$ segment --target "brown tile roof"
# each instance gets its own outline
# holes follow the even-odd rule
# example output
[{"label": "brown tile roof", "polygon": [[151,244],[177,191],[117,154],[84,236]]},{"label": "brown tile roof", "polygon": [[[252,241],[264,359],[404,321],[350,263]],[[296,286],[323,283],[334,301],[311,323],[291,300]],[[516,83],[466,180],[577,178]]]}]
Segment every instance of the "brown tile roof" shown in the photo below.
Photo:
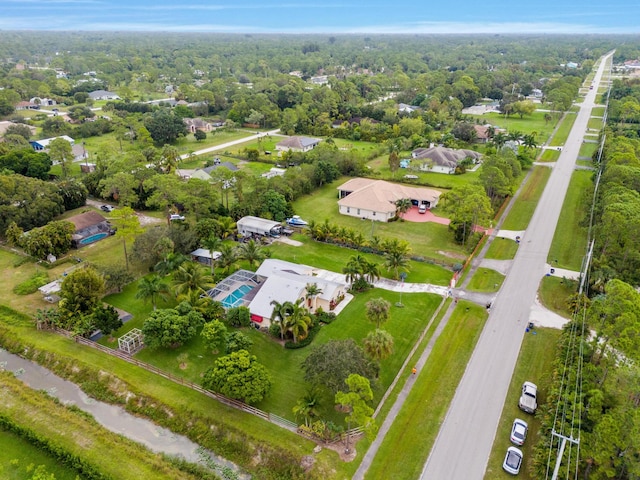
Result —
[{"label": "brown tile roof", "polygon": [[106,221],[106,218],[99,213],[94,211],[90,211],[69,218],[66,220],[74,224],[76,231],[82,230],[90,226],[96,225]]},{"label": "brown tile roof", "polygon": [[385,181],[362,178],[355,178],[350,180],[338,187],[338,191],[346,191],[351,193],[338,201],[339,205],[355,208],[359,208],[379,212],[395,212],[396,208],[396,201],[402,199],[425,200],[435,205],[442,192],[438,190],[421,187],[414,187]]},{"label": "brown tile roof", "polygon": [[476,159],[481,158],[481,154],[472,150],[462,149],[453,149],[445,147],[437,146],[438,147],[422,148],[417,149],[412,152],[412,157],[418,159],[429,159],[436,165],[454,168],[457,166],[458,162],[468,157]]}]

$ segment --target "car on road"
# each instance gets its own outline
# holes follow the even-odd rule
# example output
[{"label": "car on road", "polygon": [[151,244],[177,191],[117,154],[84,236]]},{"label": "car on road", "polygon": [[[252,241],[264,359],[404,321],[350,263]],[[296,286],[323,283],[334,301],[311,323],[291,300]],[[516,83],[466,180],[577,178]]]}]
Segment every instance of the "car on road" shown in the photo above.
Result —
[{"label": "car on road", "polygon": [[534,414],[537,408],[537,387],[534,383],[526,381],[524,382],[522,388],[522,392],[519,401],[519,408],[527,413]]},{"label": "car on road", "polygon": [[183,221],[185,220],[185,216],[177,214],[171,214],[169,218],[172,221],[178,220]]},{"label": "car on road", "polygon": [[515,447],[508,447],[506,455],[503,464],[503,469],[507,472],[511,474],[516,475],[519,473],[523,458],[523,454],[521,450]]},{"label": "car on road", "polygon": [[526,439],[528,428],[528,423],[521,419],[516,418],[513,423],[510,438],[511,442],[518,446],[522,446]]},{"label": "car on road", "polygon": [[421,214],[425,214],[427,211],[427,205],[425,204],[420,204],[418,208],[418,212]]},{"label": "car on road", "polygon": [[115,211],[115,207],[111,205],[101,205],[100,208],[103,211],[108,213],[113,211],[114,209]]}]

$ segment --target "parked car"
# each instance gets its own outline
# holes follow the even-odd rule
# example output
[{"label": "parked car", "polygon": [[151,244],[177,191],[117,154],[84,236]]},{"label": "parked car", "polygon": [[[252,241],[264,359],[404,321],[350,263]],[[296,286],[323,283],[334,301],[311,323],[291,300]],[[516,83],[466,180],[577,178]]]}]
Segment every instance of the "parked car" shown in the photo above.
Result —
[{"label": "parked car", "polygon": [[503,469],[507,472],[514,475],[518,475],[522,462],[523,458],[523,454],[521,450],[515,447],[508,447],[506,455],[503,464]]},{"label": "parked car", "polygon": [[427,205],[425,204],[420,204],[418,208],[418,212],[421,214],[425,214],[427,211]]},{"label": "parked car", "polygon": [[171,221],[178,220],[183,221],[185,220],[185,216],[177,214],[171,214],[169,218]]},{"label": "parked car", "polygon": [[113,211],[114,209],[115,211],[115,207],[111,205],[101,205],[100,208],[103,211],[108,213]]},{"label": "parked car", "polygon": [[511,442],[518,446],[522,446],[526,439],[528,428],[528,424],[524,420],[516,418],[513,423],[510,438]]},{"label": "parked car", "polygon": [[524,411],[531,414],[535,413],[537,406],[537,386],[531,382],[525,381],[522,387],[522,393],[519,400],[519,408]]}]

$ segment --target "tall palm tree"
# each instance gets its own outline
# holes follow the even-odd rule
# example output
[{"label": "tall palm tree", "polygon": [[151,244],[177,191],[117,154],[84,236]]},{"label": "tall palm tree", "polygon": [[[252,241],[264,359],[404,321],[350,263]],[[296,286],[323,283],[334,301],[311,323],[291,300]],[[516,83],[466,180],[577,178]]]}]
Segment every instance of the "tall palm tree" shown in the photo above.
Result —
[{"label": "tall palm tree", "polygon": [[249,263],[250,267],[254,267],[256,263],[262,262],[266,257],[266,251],[254,240],[252,239],[247,242],[240,245],[238,249],[238,257],[245,260]]},{"label": "tall palm tree", "polygon": [[363,267],[363,274],[365,278],[368,282],[372,284],[381,277],[379,269],[379,264],[372,262],[367,262]]},{"label": "tall palm tree", "polygon": [[389,357],[393,352],[394,341],[392,336],[384,330],[376,329],[368,334],[363,341],[365,353],[374,360],[380,361]]},{"label": "tall palm tree", "polygon": [[352,284],[361,278],[363,274],[363,268],[367,261],[363,256],[358,254],[358,255],[351,256],[346,266],[344,267],[343,272],[346,276],[347,281]]},{"label": "tall palm tree", "polygon": [[205,249],[209,250],[211,263],[211,274],[214,275],[215,263],[214,253],[222,244],[222,240],[214,235],[212,235],[200,241]]},{"label": "tall palm tree", "polygon": [[538,147],[536,140],[536,134],[537,133],[533,132],[531,134],[527,134],[523,136],[523,144],[525,148],[525,149],[536,148]]},{"label": "tall palm tree", "polygon": [[280,332],[281,340],[284,340],[284,335],[285,331],[284,322],[288,315],[292,307],[292,303],[290,302],[279,303],[278,301],[274,300],[269,304],[274,307],[272,311],[271,317],[271,321],[280,324]]},{"label": "tall palm tree", "polygon": [[216,220],[218,224],[219,229],[220,238],[225,239],[231,236],[234,232],[236,228],[236,224],[231,217],[221,217]]},{"label": "tall palm tree", "polygon": [[156,301],[159,296],[166,300],[169,290],[168,284],[164,283],[159,275],[154,275],[143,277],[138,283],[138,290],[134,298],[141,299],[144,301],[151,300],[154,312],[157,308]]},{"label": "tall palm tree", "polygon": [[307,283],[306,288],[305,298],[308,302],[310,308],[311,306],[311,311],[315,312],[316,308],[317,300],[317,296],[323,292],[321,288],[315,283]]},{"label": "tall palm tree", "polygon": [[161,151],[160,156],[160,165],[164,173],[170,173],[177,168],[180,160],[180,155],[176,147],[169,145],[164,145]]},{"label": "tall palm tree", "polygon": [[293,303],[288,315],[286,317],[284,321],[284,325],[287,331],[292,333],[294,343],[297,343],[298,339],[303,338],[307,333],[312,324],[312,320],[307,309],[301,305],[302,299],[299,299],[297,302]]},{"label": "tall palm tree", "polygon": [[396,251],[390,251],[385,257],[385,266],[388,271],[392,271],[394,274],[394,279],[397,280],[399,279],[401,271],[406,271],[408,267],[409,263],[407,257],[400,252]]},{"label": "tall palm tree", "polygon": [[366,304],[366,315],[368,319],[372,322],[376,324],[376,328],[379,329],[381,324],[387,321],[389,315],[390,303],[383,298],[370,299]]},{"label": "tall palm tree", "polygon": [[237,260],[237,256],[235,250],[232,245],[224,244],[219,247],[220,256],[217,261],[218,265],[220,265],[224,270],[224,272],[228,274],[231,269],[235,264]]},{"label": "tall palm tree", "polygon": [[170,252],[159,262],[154,266],[154,271],[155,271],[162,276],[166,276],[173,272],[181,265],[189,259],[184,254],[178,253]]},{"label": "tall palm tree", "polygon": [[205,294],[208,289],[212,288],[213,284],[213,280],[211,276],[200,264],[193,262],[184,262],[176,271],[173,278],[173,283],[176,295],[177,296],[185,294],[190,296],[194,293],[199,294]]}]

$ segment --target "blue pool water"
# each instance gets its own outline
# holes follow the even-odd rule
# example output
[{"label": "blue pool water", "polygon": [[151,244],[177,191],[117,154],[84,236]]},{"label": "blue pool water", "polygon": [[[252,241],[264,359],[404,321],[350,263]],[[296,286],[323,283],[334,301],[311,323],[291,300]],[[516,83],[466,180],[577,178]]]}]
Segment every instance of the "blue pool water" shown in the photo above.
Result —
[{"label": "blue pool water", "polygon": [[78,244],[84,245],[89,244],[102,239],[110,234],[104,232],[100,232],[100,233],[95,234],[80,240]]},{"label": "blue pool water", "polygon": [[221,301],[222,305],[226,308],[231,308],[236,307],[242,305],[242,300],[245,295],[253,289],[253,287],[248,285],[241,285],[241,286],[228,295]]}]

